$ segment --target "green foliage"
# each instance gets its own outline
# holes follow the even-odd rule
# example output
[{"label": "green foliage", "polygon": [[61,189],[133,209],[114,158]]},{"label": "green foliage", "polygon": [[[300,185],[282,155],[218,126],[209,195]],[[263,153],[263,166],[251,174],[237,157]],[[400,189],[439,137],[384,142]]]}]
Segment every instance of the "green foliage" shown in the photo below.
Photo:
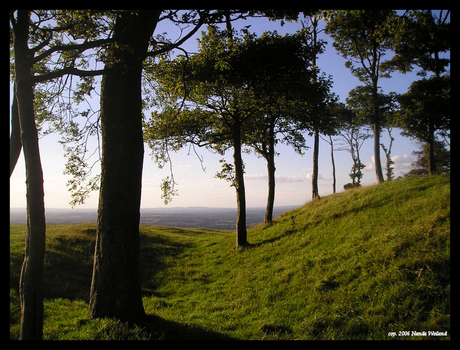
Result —
[{"label": "green foliage", "polygon": [[[389,63],[392,69],[397,69],[403,73],[410,72],[415,64],[422,69],[417,75],[425,76],[427,72],[431,72],[438,76],[445,71],[450,62],[449,58],[440,58],[439,54],[450,50],[451,45],[450,36],[450,10],[418,10],[409,10],[402,16],[398,20],[392,31],[394,38],[394,46],[395,54]],[[438,12],[437,16],[434,12]]]},{"label": "green foliage", "polygon": [[[95,224],[50,226],[47,241],[44,338],[49,339],[271,339],[294,340],[353,339],[392,340],[388,333],[407,330],[447,332],[450,340],[451,283],[450,240],[450,178],[447,174],[429,177],[404,179],[327,196],[282,215],[268,228],[258,226],[250,230],[251,245],[244,249],[234,250],[234,235],[231,231],[196,230],[145,226],[141,227],[141,280],[144,306],[149,317],[133,326],[114,320],[88,320],[87,316]],[[10,338],[17,338],[18,312],[17,286],[24,249],[25,226],[11,226],[10,233]],[[403,337],[407,339],[447,339],[443,337]]]},{"label": "green foliage", "polygon": [[427,142],[433,139],[435,131],[443,136],[450,135],[450,116],[451,112],[450,105],[450,75],[439,77],[433,77],[416,81],[412,83],[407,93],[404,94],[399,97],[400,109],[400,115],[397,121],[404,131],[404,135],[420,139]]},{"label": "green foliage", "polygon": [[383,62],[382,58],[385,54],[387,50],[392,48],[393,42],[393,36],[390,31],[396,19],[396,12],[393,10],[340,10],[336,11],[330,11],[326,19],[327,22],[326,31],[334,40],[333,47],[341,53],[344,58],[348,59],[345,65],[350,69],[352,73],[362,81],[368,84],[379,77],[389,77],[388,72],[389,68],[382,64]]},{"label": "green foliage", "polygon": [[377,96],[373,97],[372,86],[366,85],[364,86],[358,86],[350,91],[349,95],[346,99],[347,104],[351,110],[355,113],[355,117],[354,122],[358,124],[373,124],[375,107],[377,106],[379,120],[382,127],[390,127],[395,124],[394,120],[398,105],[398,94],[391,92],[388,94],[384,94],[381,90],[377,92]]},{"label": "green foliage", "polygon": [[[419,151],[413,151],[412,154],[418,158],[412,163],[412,169],[405,176],[424,176],[429,174],[429,167],[428,163],[429,153],[429,145],[426,143],[419,143]],[[450,172],[451,168],[451,151],[446,149],[444,142],[436,140],[434,142],[434,154],[435,162],[436,166],[435,173],[440,174],[446,172]]]},{"label": "green foliage", "polygon": [[[199,53],[192,56],[180,56],[174,60],[164,57],[146,70],[157,83],[155,94],[156,105],[161,108],[161,112],[153,112],[150,119],[144,123],[144,138],[152,150],[152,154],[161,167],[169,160],[169,150],[175,151],[189,143],[209,148],[222,154],[237,142],[251,147],[259,154],[267,158],[269,145],[284,142],[292,145],[299,154],[305,147],[305,139],[299,130],[316,128],[321,131],[331,130],[330,116],[326,107],[335,98],[330,94],[331,80],[318,74],[317,68],[311,65],[312,58],[323,49],[320,45],[313,47],[309,44],[309,35],[305,30],[292,35],[281,36],[275,32],[267,32],[258,38],[246,30],[239,34],[234,32],[229,36],[227,30],[219,31],[215,26],[208,26],[208,32],[203,32],[199,44]],[[223,171],[217,174],[218,178],[229,179],[234,185],[233,167],[224,163]],[[283,135],[282,139],[275,138],[278,133]]]}]

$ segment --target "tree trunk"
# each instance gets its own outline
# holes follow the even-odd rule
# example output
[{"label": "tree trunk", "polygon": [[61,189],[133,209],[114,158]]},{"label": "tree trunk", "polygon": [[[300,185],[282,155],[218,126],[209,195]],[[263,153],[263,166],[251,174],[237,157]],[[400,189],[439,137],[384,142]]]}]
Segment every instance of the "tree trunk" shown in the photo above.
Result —
[{"label": "tree trunk", "polygon": [[335,164],[333,150],[333,141],[331,136],[329,134],[329,138],[331,146],[331,155],[332,169],[333,185],[332,183],[333,188],[333,192],[335,195],[336,191],[336,179],[335,168]]},{"label": "tree trunk", "polygon": [[234,161],[235,177],[235,184],[237,200],[237,208],[236,231],[236,248],[248,245],[247,239],[246,218],[246,202],[245,195],[244,176],[243,163],[241,153],[241,121],[235,120],[233,128],[233,141],[234,153],[233,157]]},{"label": "tree trunk", "polygon": [[429,130],[429,134],[430,134],[428,142],[428,164],[429,174],[430,176],[436,174],[436,168],[434,152],[434,143],[435,139],[434,134],[434,127],[432,122],[430,120]]},{"label": "tree trunk", "polygon": [[275,194],[275,163],[274,159],[275,157],[274,142],[275,144],[274,135],[274,125],[272,124],[271,126],[269,140],[269,150],[266,158],[267,162],[268,178],[268,192],[267,205],[264,220],[264,225],[268,226],[272,224],[273,217],[273,213]]},{"label": "tree trunk", "polygon": [[97,232],[92,282],[91,286],[89,315],[94,318],[101,317],[113,317],[123,320],[135,320],[145,315],[142,301],[140,283],[140,261],[139,228],[142,172],[143,162],[143,144],[141,98],[141,84],[142,62],[145,58],[148,42],[155,28],[160,11],[140,11],[136,13],[126,11],[118,16],[114,30],[116,41],[109,50],[109,58],[106,64],[106,68],[116,68],[116,72],[105,75],[102,80],[101,89],[101,121],[102,143],[101,178],[97,225]]},{"label": "tree trunk", "polygon": [[14,170],[21,151],[22,146],[21,139],[19,118],[19,114],[18,109],[16,95],[16,84],[14,87],[14,92],[12,108],[11,113],[11,124],[10,147],[10,178]]},{"label": "tree trunk", "polygon": [[312,200],[318,199],[320,198],[318,190],[318,167],[319,145],[319,134],[317,130],[314,130],[314,144],[313,159],[313,163],[312,184]]},{"label": "tree trunk", "polygon": [[33,84],[30,78],[30,71],[32,64],[28,47],[29,17],[29,12],[19,10],[14,30],[15,70],[16,81],[15,85],[21,135],[21,140],[23,147],[26,167],[27,229],[25,256],[21,271],[20,284],[21,317],[20,340],[42,340],[43,326],[43,271],[45,248],[46,227],[44,203],[43,176],[40,157],[38,135],[35,122],[33,100],[34,102]]},{"label": "tree trunk", "polygon": [[374,111],[373,121],[374,143],[374,156],[376,177],[379,184],[384,182],[383,174],[381,165],[380,156],[380,119],[378,101],[378,85],[377,87],[378,81],[378,77],[373,80],[373,92],[372,90],[373,95]]}]

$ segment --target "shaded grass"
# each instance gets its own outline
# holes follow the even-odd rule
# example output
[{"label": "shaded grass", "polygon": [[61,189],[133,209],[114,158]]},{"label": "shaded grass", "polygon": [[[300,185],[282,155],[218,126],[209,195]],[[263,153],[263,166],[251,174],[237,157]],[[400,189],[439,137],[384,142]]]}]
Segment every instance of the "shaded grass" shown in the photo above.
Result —
[{"label": "shaded grass", "polygon": [[[450,176],[443,176],[400,180],[328,196],[280,216],[271,227],[264,229],[261,225],[248,231],[251,247],[234,250],[234,233],[229,231],[196,230],[141,226],[141,275],[144,307],[149,316],[145,322],[134,326],[111,320],[88,320],[87,315],[95,225],[48,226],[45,272],[46,297],[45,310],[45,339],[370,339],[398,339],[388,337],[388,332],[408,331],[447,331],[450,339]],[[25,227],[11,226],[10,246],[10,337],[14,338],[19,320],[16,288],[22,259]]]}]

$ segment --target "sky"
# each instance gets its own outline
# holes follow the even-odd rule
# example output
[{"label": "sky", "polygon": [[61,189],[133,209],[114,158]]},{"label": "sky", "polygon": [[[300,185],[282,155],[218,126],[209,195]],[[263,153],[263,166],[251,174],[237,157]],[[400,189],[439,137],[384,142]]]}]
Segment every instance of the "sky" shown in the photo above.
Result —
[{"label": "sky", "polygon": [[[205,149],[196,148],[196,152],[204,160],[202,165],[193,151],[187,147],[171,155],[178,194],[167,207],[194,207],[198,206],[232,208],[236,207],[236,194],[234,188],[229,186],[228,182],[215,178],[216,172],[220,171],[221,165],[218,161],[223,157]],[[311,200],[311,185],[313,138],[306,135],[307,145],[311,147],[303,156],[295,153],[292,147],[280,144],[275,149],[281,155],[276,158],[276,185],[275,206],[301,206]],[[50,134],[40,139],[40,151],[44,176],[45,208],[70,208],[71,197],[65,184],[71,177],[63,174],[66,161],[63,147],[59,144],[60,134]],[[345,66],[345,61],[332,46],[333,40],[323,32],[319,37],[327,42],[325,52],[318,57],[317,63],[321,71],[333,77],[333,90],[343,103],[350,90],[362,84]],[[266,205],[268,189],[266,161],[252,154],[242,154],[245,165],[245,182],[247,207],[262,207]],[[161,180],[169,175],[169,166],[159,169],[152,159],[151,150],[144,143],[144,157],[141,208],[149,208],[164,207],[160,187]],[[391,135],[395,138],[391,154],[394,162],[394,173],[396,177],[408,172],[415,158],[411,153],[419,148],[418,142],[400,135],[401,130],[394,128]],[[10,208],[26,208],[24,157],[22,151],[13,174],[10,178]],[[260,34],[264,31],[277,30],[279,34],[293,33],[302,27],[300,23],[287,23],[281,27],[280,21],[272,22],[263,17],[236,21],[233,26],[238,29],[251,24],[249,31]],[[332,168],[330,154],[330,144],[320,139],[319,162],[319,194],[323,197],[332,193]],[[416,75],[417,68],[411,73],[405,74],[393,73],[390,79],[379,79],[379,85],[385,93],[394,92],[405,93],[413,81],[421,78]],[[343,191],[343,185],[351,181],[349,174],[352,164],[351,155],[345,151],[334,151],[336,170],[337,192]],[[363,171],[362,185],[376,184],[373,150],[373,139],[369,138],[364,144],[360,152],[361,160],[366,166]],[[173,25],[161,22],[156,29],[155,34],[167,32],[170,38],[177,38],[178,31]],[[98,191],[91,193],[85,204],[76,206],[76,208],[98,208]],[[183,48],[190,52],[197,52],[196,38],[201,36],[201,31],[184,44]],[[388,146],[390,138],[384,129],[380,142]],[[93,108],[97,111],[99,102],[97,96],[90,101]],[[232,153],[230,149],[224,157],[228,162],[232,162]],[[385,155],[381,149],[381,161],[383,170],[385,163]],[[99,162],[94,168],[93,172],[100,172]],[[92,146],[96,147],[97,143],[93,139]]]}]

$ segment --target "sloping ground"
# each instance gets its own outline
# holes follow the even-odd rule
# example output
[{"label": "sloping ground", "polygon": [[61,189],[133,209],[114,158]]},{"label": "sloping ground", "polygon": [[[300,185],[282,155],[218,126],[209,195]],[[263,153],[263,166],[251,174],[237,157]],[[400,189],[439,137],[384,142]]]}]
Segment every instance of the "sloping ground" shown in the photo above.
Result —
[{"label": "sloping ground", "polygon": [[[142,277],[145,311],[150,315],[144,324],[132,327],[113,320],[88,320],[86,315],[90,278],[94,225],[53,226],[49,228],[46,278],[48,289],[45,324],[45,337],[49,339],[366,339],[450,339],[450,177],[444,175],[426,178],[405,179],[328,196],[282,215],[270,228],[256,227],[248,231],[249,248],[236,250],[234,233],[229,231],[193,230],[142,226]],[[11,241],[10,287],[15,287],[18,278],[24,237],[24,227],[11,227]],[[17,330],[17,291],[10,292],[10,332],[13,339]],[[69,265],[62,270],[63,262]]]}]

